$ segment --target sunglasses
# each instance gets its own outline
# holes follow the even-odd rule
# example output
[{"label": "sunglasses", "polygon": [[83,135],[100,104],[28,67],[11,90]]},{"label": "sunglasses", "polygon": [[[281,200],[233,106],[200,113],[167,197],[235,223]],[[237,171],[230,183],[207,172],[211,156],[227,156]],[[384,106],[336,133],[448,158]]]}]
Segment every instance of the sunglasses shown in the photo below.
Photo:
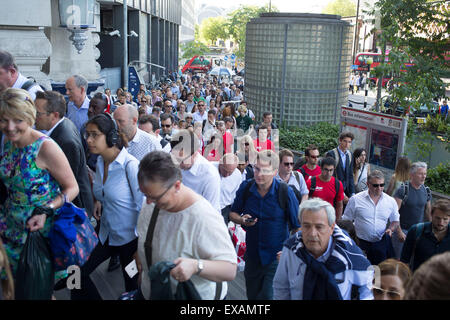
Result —
[{"label": "sunglasses", "polygon": [[244,143],[245,146],[249,146],[251,144],[247,143]]},{"label": "sunglasses", "polygon": [[283,165],[287,167],[288,166],[294,166],[294,163],[292,162],[284,162]]},{"label": "sunglasses", "polygon": [[163,125],[162,123],[161,127],[165,128],[169,128],[172,126],[170,125]]},{"label": "sunglasses", "polygon": [[315,156],[310,155],[307,157],[313,158],[311,159],[316,159],[320,156]]},{"label": "sunglasses", "polygon": [[380,183],[382,184],[371,184],[374,188],[383,187],[385,186],[385,183]]},{"label": "sunglasses", "polygon": [[398,300],[401,298],[401,294],[400,293],[395,291],[385,290],[381,288],[373,286],[372,289],[374,296],[382,296],[385,294],[387,294],[390,299],[394,300]]}]

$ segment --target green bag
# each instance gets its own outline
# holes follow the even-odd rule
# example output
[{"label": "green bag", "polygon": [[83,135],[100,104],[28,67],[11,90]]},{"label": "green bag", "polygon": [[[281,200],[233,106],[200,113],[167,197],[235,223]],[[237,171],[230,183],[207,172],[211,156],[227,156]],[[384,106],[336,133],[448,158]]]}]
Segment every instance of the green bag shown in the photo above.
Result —
[{"label": "green bag", "polygon": [[39,231],[34,232],[29,232],[27,239],[20,256],[16,276],[16,283],[15,296],[16,300],[51,300],[54,283],[54,272],[53,259],[47,239],[45,239]]}]

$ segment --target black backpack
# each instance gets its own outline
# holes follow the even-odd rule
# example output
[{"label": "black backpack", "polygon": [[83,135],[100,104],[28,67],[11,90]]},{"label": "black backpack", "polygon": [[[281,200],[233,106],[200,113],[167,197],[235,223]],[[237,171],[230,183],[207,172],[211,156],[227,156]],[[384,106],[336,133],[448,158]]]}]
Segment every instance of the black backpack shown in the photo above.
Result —
[{"label": "black backpack", "polygon": [[34,79],[28,79],[21,87],[21,89],[28,91],[31,88],[35,86],[39,86]]},{"label": "black backpack", "polygon": [[[289,185],[284,182],[280,181],[280,186],[278,190],[278,201],[281,208],[285,214],[288,222],[289,230],[293,230],[293,227],[289,218],[286,214],[286,210],[288,206],[288,191]],[[255,183],[255,179],[251,179],[243,191],[243,204],[245,207],[245,204],[250,195],[250,189]],[[301,200],[301,195],[300,198]]]},{"label": "black backpack", "polygon": [[[309,192],[309,198],[312,198],[316,188],[316,181],[317,177],[316,176],[312,176],[314,177],[311,177],[311,184]],[[336,177],[335,180],[335,186],[336,194],[334,200],[334,206],[336,206],[338,194],[339,194],[340,186],[340,182]]]}]

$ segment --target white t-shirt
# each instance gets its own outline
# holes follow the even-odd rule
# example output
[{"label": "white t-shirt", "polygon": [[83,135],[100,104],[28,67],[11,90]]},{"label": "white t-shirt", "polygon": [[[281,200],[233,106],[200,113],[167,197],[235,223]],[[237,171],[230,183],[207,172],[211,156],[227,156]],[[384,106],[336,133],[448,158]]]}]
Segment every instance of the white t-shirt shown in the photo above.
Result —
[{"label": "white t-shirt", "polygon": [[[161,210],[158,216],[154,231],[152,245],[152,264],[163,261],[171,262],[180,257],[195,259],[228,261],[236,265],[237,257],[227,229],[220,214],[202,197],[188,208],[178,212],[169,212]],[[154,208],[154,204],[145,204],[140,213],[137,226],[138,240],[138,255],[143,267],[141,289],[145,298],[149,300],[150,284],[144,246],[150,221]],[[203,300],[211,300],[215,298],[216,283],[194,274],[190,279]],[[174,278],[170,277],[172,292],[176,291],[177,282]],[[225,297],[227,290],[227,283],[223,281],[221,299]]]},{"label": "white t-shirt", "polygon": [[[220,185],[221,189],[220,204],[220,208],[222,209],[229,205],[233,204],[235,199],[237,190],[242,182],[242,176],[240,171],[236,168],[230,176],[224,177],[220,176]],[[219,162],[211,162],[218,170]]]},{"label": "white t-shirt", "polygon": [[207,200],[208,200],[217,211],[220,211],[220,176],[216,167],[213,166],[210,161],[204,158],[201,154],[197,154],[193,166],[188,170],[181,170],[182,174],[182,180],[184,185],[190,188],[198,194],[203,196]]}]

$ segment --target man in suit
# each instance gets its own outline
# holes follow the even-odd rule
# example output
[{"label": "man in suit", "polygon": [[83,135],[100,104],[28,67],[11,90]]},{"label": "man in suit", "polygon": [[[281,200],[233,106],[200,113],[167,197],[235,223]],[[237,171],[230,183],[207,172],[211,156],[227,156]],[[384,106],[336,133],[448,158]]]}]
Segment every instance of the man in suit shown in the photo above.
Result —
[{"label": "man in suit", "polygon": [[60,93],[52,91],[46,91],[44,92],[37,92],[35,103],[36,109],[36,128],[50,137],[60,146],[67,158],[78,183],[80,192],[78,196],[72,201],[75,205],[85,209],[89,217],[92,217],[93,209],[93,197],[89,180],[84,149],[81,141],[81,137],[79,131],[72,121],[64,117],[66,109],[65,99]]},{"label": "man in suit", "polygon": [[349,198],[355,194],[355,189],[353,175],[353,166],[352,155],[349,150],[354,139],[354,135],[350,132],[342,132],[339,137],[339,144],[337,148],[331,150],[326,153],[326,157],[331,157],[336,160],[336,165],[335,176],[338,180],[342,182],[344,189],[344,204],[348,204]]}]

